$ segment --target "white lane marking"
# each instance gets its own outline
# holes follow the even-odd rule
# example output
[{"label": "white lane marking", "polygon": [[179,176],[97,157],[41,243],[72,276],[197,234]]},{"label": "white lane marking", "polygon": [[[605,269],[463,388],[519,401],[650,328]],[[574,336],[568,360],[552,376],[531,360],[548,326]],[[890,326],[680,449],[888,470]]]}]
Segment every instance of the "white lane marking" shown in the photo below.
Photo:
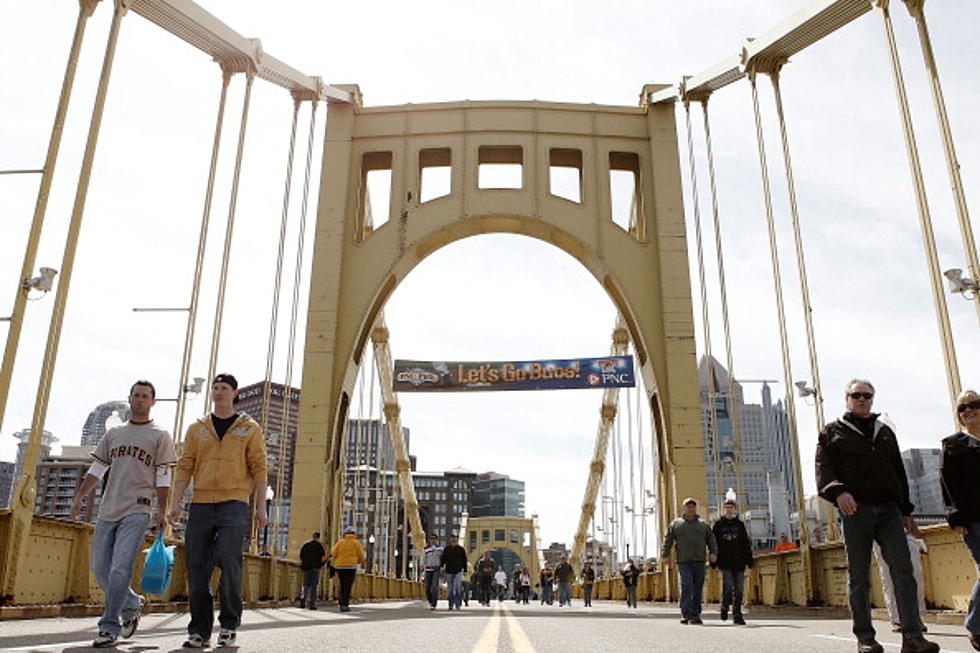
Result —
[{"label": "white lane marking", "polygon": [[496,653],[498,646],[500,626],[500,603],[498,602],[493,609],[493,613],[483,631],[479,639],[473,648],[471,653]]},{"label": "white lane marking", "polygon": [[[813,634],[812,637],[838,641],[853,642],[857,641],[852,637],[848,637],[829,635]],[[894,648],[901,648],[900,644],[885,642],[879,642],[883,647]],[[956,651],[943,647],[942,650],[945,653],[968,653],[964,651]]]},{"label": "white lane marking", "polygon": [[503,608],[509,634],[514,653],[535,653],[535,650],[531,644],[525,632],[514,615],[504,603]]}]

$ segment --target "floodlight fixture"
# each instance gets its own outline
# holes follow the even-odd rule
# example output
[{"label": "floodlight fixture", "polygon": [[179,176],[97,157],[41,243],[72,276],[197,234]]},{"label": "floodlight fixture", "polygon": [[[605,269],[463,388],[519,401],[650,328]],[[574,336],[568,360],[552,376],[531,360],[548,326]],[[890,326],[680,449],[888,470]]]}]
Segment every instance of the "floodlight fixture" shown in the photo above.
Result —
[{"label": "floodlight fixture", "polygon": [[794,383],[798,391],[798,395],[802,398],[810,396],[816,396],[816,390],[813,388],[808,386],[806,381],[798,381]]},{"label": "floodlight fixture", "polygon": [[954,268],[944,271],[943,275],[947,278],[951,294],[959,294],[963,296],[967,299],[973,299],[980,288],[980,284],[977,280],[963,276],[963,270],[959,268]]},{"label": "floodlight fixture", "polygon": [[55,269],[47,267],[41,267],[37,276],[24,280],[22,286],[25,291],[36,290],[46,293],[52,290],[54,278],[58,271]]}]

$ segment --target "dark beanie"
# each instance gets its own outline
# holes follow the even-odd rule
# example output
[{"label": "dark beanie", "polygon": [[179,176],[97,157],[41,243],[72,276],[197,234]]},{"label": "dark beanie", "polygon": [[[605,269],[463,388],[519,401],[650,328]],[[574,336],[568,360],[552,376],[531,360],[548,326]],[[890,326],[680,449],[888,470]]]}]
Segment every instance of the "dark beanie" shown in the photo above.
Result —
[{"label": "dark beanie", "polygon": [[222,373],[215,376],[213,381],[212,386],[217,383],[221,382],[230,385],[233,389],[238,390],[238,383],[234,376],[230,374]]}]

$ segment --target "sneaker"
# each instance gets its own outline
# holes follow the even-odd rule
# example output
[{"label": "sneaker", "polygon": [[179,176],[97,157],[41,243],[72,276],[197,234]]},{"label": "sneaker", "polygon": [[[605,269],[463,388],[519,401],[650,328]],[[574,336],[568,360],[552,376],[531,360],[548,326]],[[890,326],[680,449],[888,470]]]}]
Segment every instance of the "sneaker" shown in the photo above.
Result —
[{"label": "sneaker", "polygon": [[115,645],[118,639],[117,635],[104,631],[100,631],[94,640],[92,646],[95,648],[111,647]]},{"label": "sneaker", "polygon": [[688,615],[682,615],[682,618],[680,619],[680,623],[685,625],[689,624],[690,620]]},{"label": "sneaker", "polygon": [[903,637],[902,649],[902,653],[938,653],[941,647],[937,644],[924,639],[921,635],[907,635]]},{"label": "sneaker", "polygon": [[902,631],[902,627],[901,623],[895,622],[891,622],[891,628],[892,632],[900,632]]},{"label": "sneaker", "polygon": [[204,648],[210,646],[210,641],[197,634],[190,634],[187,639],[183,644],[183,648]]},{"label": "sneaker", "polygon": [[695,615],[690,618],[690,624],[695,625],[703,625],[703,622],[700,616],[696,615]]},{"label": "sneaker", "polygon": [[728,606],[722,606],[720,610],[720,619],[723,621],[727,621],[729,609]]},{"label": "sneaker", "polygon": [[222,628],[217,641],[217,647],[234,646],[236,639],[236,631],[234,630]]},{"label": "sneaker", "polygon": [[733,623],[736,625],[745,625],[746,623],[742,614],[738,613],[736,613],[733,617]]},{"label": "sneaker", "polygon": [[873,638],[858,641],[858,653],[884,653],[884,648]]},{"label": "sneaker", "polygon": [[980,651],[980,635],[972,633],[969,633],[969,639],[970,643],[975,650]]},{"label": "sneaker", "polygon": [[143,596],[138,596],[138,604],[136,610],[130,618],[123,621],[119,637],[122,639],[130,639],[135,633],[138,627],[141,614],[146,604],[146,598]]}]

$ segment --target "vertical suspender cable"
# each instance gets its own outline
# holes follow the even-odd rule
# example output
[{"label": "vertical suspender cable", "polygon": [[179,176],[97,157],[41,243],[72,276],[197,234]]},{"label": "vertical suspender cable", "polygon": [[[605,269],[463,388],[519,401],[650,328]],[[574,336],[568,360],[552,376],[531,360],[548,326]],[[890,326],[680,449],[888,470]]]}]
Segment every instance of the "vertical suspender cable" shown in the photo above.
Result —
[{"label": "vertical suspender cable", "polygon": [[[282,422],[280,434],[280,442],[288,441],[288,435],[291,413],[291,399],[292,391],[292,383],[300,291],[302,276],[303,255],[305,244],[305,231],[315,130],[318,103],[314,99],[311,103],[311,113],[306,156],[300,221],[297,238],[289,330],[286,359],[286,369],[284,383],[286,390],[283,395]],[[277,527],[280,522],[280,513],[283,495],[282,479],[278,479],[275,501],[275,516]],[[345,443],[347,439],[345,431]],[[292,492],[290,487],[290,497]]]},{"label": "vertical suspender cable", "polygon": [[713,466],[714,496],[710,498],[715,502],[714,506],[720,515],[723,495],[723,480],[720,462],[720,432],[717,413],[716,402],[719,393],[711,344],[710,318],[704,262],[702,233],[699,203],[699,196],[690,113],[690,103],[685,99],[684,104],[692,198],[701,305],[702,313],[702,327],[707,375],[707,400],[709,427],[708,431],[712,437],[711,450]]},{"label": "vertical suspender cable", "polygon": [[38,382],[30,436],[25,454],[22,475],[15,485],[10,505],[15,506],[13,517],[11,545],[3,560],[14,572],[7,574],[0,592],[13,595],[15,589],[17,572],[29,544],[30,525],[33,514],[36,470],[57,357],[69,289],[96,150],[122,18],[128,10],[121,0],[116,1],[93,108],[62,259],[61,274],[49,323],[49,329]]},{"label": "vertical suspender cable", "polygon": [[[970,271],[970,276],[975,280],[980,279],[980,264],[964,190],[953,137],[946,108],[923,6],[924,0],[905,0],[906,7],[915,20],[924,61],[927,69],[937,120],[939,124],[949,176],[957,212],[964,251]],[[974,293],[974,303],[980,320],[980,293]]]},{"label": "vertical suspender cable", "polygon": [[643,413],[643,393],[638,382],[636,389],[636,414],[637,436],[638,464],[640,472],[639,484],[640,488],[639,499],[639,505],[641,520],[641,531],[643,558],[645,564],[648,560],[647,537],[647,505],[644,452],[645,446],[643,435],[642,419]]},{"label": "vertical suspender cable", "polygon": [[634,458],[633,435],[633,421],[632,400],[630,392],[625,393],[627,408],[626,414],[627,418],[627,430],[629,470],[630,498],[630,516],[631,520],[630,539],[635,551],[637,539],[636,522],[636,512],[637,508]]},{"label": "vertical suspender cable", "polygon": [[930,279],[944,360],[951,405],[955,405],[956,397],[961,389],[957,357],[940,273],[938,256],[921,166],[895,38],[886,0],[872,0],[881,17],[887,40],[895,87],[902,121],[908,159],[912,178]]},{"label": "vertical suspender cable", "polygon": [[38,190],[20,276],[17,280],[14,301],[0,373],[0,426],[2,426],[21,334],[27,299],[27,290],[23,285],[24,281],[32,276],[42,232],[62,138],[66,116],[69,106],[77,69],[78,60],[88,20],[93,13],[98,0],[83,0],[79,5],[79,11],[65,71]]},{"label": "vertical suspender cable", "polygon": [[[799,524],[799,531],[804,560],[804,568],[809,570],[808,558],[809,554],[809,533],[800,467],[801,463],[799,448],[795,403],[791,388],[793,387],[790,355],[786,323],[777,241],[763,131],[757,91],[757,73],[751,69],[748,73],[751,88],[760,168],[761,172],[776,302],[780,337],[780,346],[782,361],[788,427],[793,456],[795,481],[795,495]],[[812,596],[812,580],[809,573],[804,574],[805,599],[809,601]]]},{"label": "vertical suspender cable", "polygon": [[[179,447],[183,437],[183,424],[186,402],[186,394],[185,390],[188,379],[193,349],[202,273],[206,252],[206,247],[218,158],[228,89],[232,74],[227,70],[222,70],[222,83],[211,156],[208,179],[205,194],[205,199],[198,242],[198,246],[191,288],[191,295],[187,319],[176,406],[173,438]],[[211,378],[207,378],[207,383],[211,384]]]},{"label": "vertical suspender cable", "polygon": [[737,383],[734,368],[729,309],[719,209],[707,97],[701,100],[702,107],[710,190],[711,191],[713,219],[722,318],[724,335],[726,364],[728,375],[728,384],[727,399],[729,416],[732,432],[736,474],[736,491],[739,500],[744,507],[749,505],[748,497],[743,494],[744,479],[742,466],[743,458],[741,445],[738,398],[736,389]]},{"label": "vertical suspender cable", "polygon": [[[246,75],[246,83],[232,184],[219,282],[216,311],[213,329],[208,371],[208,379],[214,379],[221,336],[225,297],[233,234],[241,169],[243,156],[252,85],[255,75],[249,71]],[[206,393],[205,412],[210,411],[211,405],[210,393]]]},{"label": "vertical suspender cable", "polygon": [[[293,165],[298,117],[300,106],[300,100],[294,100],[287,159],[285,183],[276,263],[276,267],[270,317],[265,374],[263,388],[260,424],[264,435],[268,438],[267,430],[268,424],[272,377],[275,360],[279,306],[281,293],[283,266],[288,220]],[[280,469],[277,474],[281,473],[281,462],[282,454],[280,450]]]},{"label": "vertical suspender cable", "polygon": [[[780,129],[785,171],[787,180],[789,205],[793,230],[796,258],[800,282],[800,286],[808,348],[809,360],[813,384],[816,421],[817,429],[821,430],[824,426],[823,397],[820,379],[814,328],[812,318],[812,306],[810,298],[795,184],[779,82],[779,68],[777,67],[769,72],[774,94],[775,106]],[[786,392],[791,392],[792,388],[788,387]]]}]

